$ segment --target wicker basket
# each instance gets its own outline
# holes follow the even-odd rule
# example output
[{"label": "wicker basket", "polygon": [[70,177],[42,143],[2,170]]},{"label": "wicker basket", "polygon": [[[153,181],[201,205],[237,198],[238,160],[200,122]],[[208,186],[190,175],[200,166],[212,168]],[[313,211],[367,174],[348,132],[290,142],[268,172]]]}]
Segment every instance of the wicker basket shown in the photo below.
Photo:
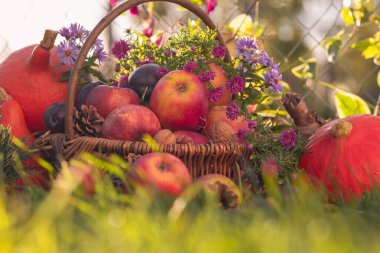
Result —
[{"label": "wicker basket", "polygon": [[[115,153],[129,160],[131,156],[137,156],[152,152],[151,146],[143,142],[133,142],[91,137],[78,137],[74,135],[73,122],[73,116],[75,95],[79,75],[79,71],[85,60],[86,56],[99,34],[117,17],[131,8],[143,3],[150,2],[168,2],[175,3],[189,10],[198,16],[206,25],[212,29],[216,29],[215,25],[207,14],[200,8],[187,0],[129,0],[120,5],[109,13],[100,21],[89,35],[80,52],[70,78],[66,102],[65,134],[53,134],[44,139],[41,149],[52,153],[57,161],[67,160],[72,158],[82,152],[87,152],[103,157]],[[221,174],[231,178],[235,175],[238,167],[245,167],[245,162],[248,159],[249,153],[244,143],[218,144],[175,144],[159,145],[160,152],[161,151],[173,154],[181,159],[187,166],[193,178],[208,174],[215,173]],[[219,31],[217,37],[221,45],[225,46],[225,43]],[[227,62],[231,60],[230,54],[227,51],[225,59]]]}]

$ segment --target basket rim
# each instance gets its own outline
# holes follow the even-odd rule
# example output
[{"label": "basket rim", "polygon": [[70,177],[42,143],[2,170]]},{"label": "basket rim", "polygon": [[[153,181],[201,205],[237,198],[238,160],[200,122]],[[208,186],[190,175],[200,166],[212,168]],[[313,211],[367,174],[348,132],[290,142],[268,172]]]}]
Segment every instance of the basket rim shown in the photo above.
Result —
[{"label": "basket rim", "polygon": [[110,12],[103,18],[99,22],[90,33],[80,51],[70,76],[66,98],[65,109],[65,134],[68,140],[74,139],[75,137],[73,126],[73,120],[74,104],[79,77],[79,72],[83,65],[86,57],[92,45],[100,34],[115,19],[123,13],[128,10],[141,4],[151,2],[170,2],[181,6],[195,14],[210,28],[216,30],[217,34],[217,39],[222,46],[226,48],[226,55],[224,61],[231,62],[231,56],[229,51],[221,34],[218,30],[216,26],[207,13],[198,6],[187,0],[128,0],[118,6]]}]

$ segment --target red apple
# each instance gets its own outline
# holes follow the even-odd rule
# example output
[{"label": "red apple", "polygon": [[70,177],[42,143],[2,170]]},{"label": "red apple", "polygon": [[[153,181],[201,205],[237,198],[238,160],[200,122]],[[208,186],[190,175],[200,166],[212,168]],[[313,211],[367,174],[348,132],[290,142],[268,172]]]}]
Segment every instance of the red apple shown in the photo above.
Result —
[{"label": "red apple", "polygon": [[85,104],[92,105],[96,107],[100,115],[105,118],[112,111],[118,107],[122,105],[129,104],[140,104],[140,99],[136,92],[129,88],[114,87],[105,85],[99,85],[92,89],[88,95]]},{"label": "red apple", "polygon": [[131,178],[139,185],[157,188],[161,192],[167,193],[174,196],[178,196],[186,186],[191,183],[191,177],[187,168],[181,160],[175,156],[168,153],[155,152],[144,155],[134,162],[132,166]]},{"label": "red apple", "polygon": [[187,136],[192,140],[193,144],[205,144],[209,143],[209,139],[205,136],[202,134],[196,132],[185,130],[177,130],[179,131],[175,131],[174,133],[177,138],[177,140],[183,136]]},{"label": "red apple", "polygon": [[105,119],[102,126],[101,131],[102,136],[106,138],[118,140],[132,141],[136,141],[141,140],[142,134],[148,134],[154,136],[157,132],[161,130],[160,122],[155,114],[149,109],[143,106],[139,105],[122,105],[111,112]]},{"label": "red apple", "polygon": [[[214,106],[216,107],[211,107],[206,119],[206,124],[204,130],[206,136],[211,136],[210,129],[213,123],[220,122],[218,121],[223,121],[229,124],[233,129],[236,135],[236,133],[240,130],[248,132],[250,131],[250,128],[248,127],[248,123],[243,115],[241,115],[235,120],[230,120],[226,115],[226,107],[224,106]],[[242,141],[241,139],[238,140]]]},{"label": "red apple", "polygon": [[229,208],[236,208],[240,206],[242,201],[242,195],[240,190],[236,184],[232,180],[225,176],[218,174],[209,174],[198,178],[194,183],[195,185],[199,185],[209,193],[217,195],[218,200],[220,204],[224,207]]},{"label": "red apple", "polygon": [[204,86],[196,75],[182,70],[176,70],[167,74],[162,78],[158,82],[153,90],[150,100],[151,107],[158,117],[163,127],[173,131],[180,130],[188,130],[195,131],[205,126],[204,123],[209,108],[207,96]]},{"label": "red apple", "polygon": [[[226,85],[229,80],[222,67],[218,66],[213,63],[209,64],[209,65],[212,71],[216,73],[216,77],[210,82],[214,89],[220,87],[223,89],[224,94],[216,103],[210,102],[209,101],[210,106],[225,106],[229,104],[231,102],[232,98],[232,94],[226,87]],[[207,87],[205,86],[206,87],[206,91],[207,91]]]}]

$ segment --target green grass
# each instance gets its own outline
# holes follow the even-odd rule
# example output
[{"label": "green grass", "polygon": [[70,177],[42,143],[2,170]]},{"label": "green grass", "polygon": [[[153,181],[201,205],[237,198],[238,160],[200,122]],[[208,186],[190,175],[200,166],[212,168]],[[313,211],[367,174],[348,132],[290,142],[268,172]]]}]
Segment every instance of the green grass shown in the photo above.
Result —
[{"label": "green grass", "polygon": [[[285,194],[280,192],[278,188],[268,186],[268,196],[264,198],[258,195],[247,196],[243,206],[237,210],[227,210],[222,208],[211,198],[199,196],[192,198],[180,197],[176,199],[155,194],[148,195],[141,190],[132,195],[121,194],[116,191],[106,176],[105,181],[96,183],[96,194],[90,197],[83,195],[77,181],[68,174],[56,181],[51,191],[47,193],[37,188],[26,188],[24,193],[7,195],[3,187],[0,191],[0,252],[92,252],[182,252],[277,252],[324,252],[353,252],[380,252],[380,214],[380,193],[374,192],[360,201],[349,203],[328,204],[318,192],[300,186],[293,186]],[[117,171],[117,167],[98,166],[105,169]]]}]

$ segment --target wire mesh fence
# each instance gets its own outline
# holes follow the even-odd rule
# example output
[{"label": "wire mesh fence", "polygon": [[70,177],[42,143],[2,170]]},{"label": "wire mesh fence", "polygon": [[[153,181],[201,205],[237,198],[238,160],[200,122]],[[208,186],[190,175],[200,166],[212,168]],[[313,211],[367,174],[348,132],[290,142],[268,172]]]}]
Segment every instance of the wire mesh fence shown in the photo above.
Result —
[{"label": "wire mesh fence", "polygon": [[[379,88],[376,84],[376,76],[380,68],[370,60],[364,59],[359,51],[350,48],[350,43],[376,31],[379,26],[364,27],[357,31],[353,31],[349,40],[342,45],[338,55],[334,61],[329,61],[324,44],[327,38],[336,35],[344,25],[341,16],[341,11],[344,1],[336,0],[268,0],[264,1],[252,0],[219,0],[216,8],[210,15],[216,23],[233,50],[234,36],[226,27],[235,17],[243,13],[247,14],[251,19],[258,22],[263,30],[259,39],[265,48],[276,61],[280,62],[284,80],[290,85],[292,89],[304,95],[312,106],[316,108],[319,113],[331,116],[336,113],[330,97],[331,89],[324,87],[323,83],[330,83],[358,94],[371,104],[375,104],[379,93]],[[38,42],[42,33],[45,28],[57,29],[70,23],[77,22],[90,29],[112,8],[108,0],[102,0],[40,1],[32,1],[24,0],[16,2],[18,6],[23,5],[22,9],[15,13],[10,9],[15,8],[16,3],[2,3],[1,17],[9,20],[1,25],[0,34],[0,62],[13,51],[24,46]],[[170,4],[160,3],[154,7],[155,31],[173,33],[181,23],[186,23],[191,14],[183,11]],[[113,41],[121,37],[126,28],[132,28],[141,29],[144,19],[126,13],[115,20],[112,25],[101,35],[108,50]],[[315,57],[316,67],[315,75],[312,80],[301,80],[292,73],[292,69],[302,63],[302,59],[307,60]],[[374,11],[379,13],[380,5],[379,0],[374,0]],[[9,23],[16,24],[10,28]]]}]

